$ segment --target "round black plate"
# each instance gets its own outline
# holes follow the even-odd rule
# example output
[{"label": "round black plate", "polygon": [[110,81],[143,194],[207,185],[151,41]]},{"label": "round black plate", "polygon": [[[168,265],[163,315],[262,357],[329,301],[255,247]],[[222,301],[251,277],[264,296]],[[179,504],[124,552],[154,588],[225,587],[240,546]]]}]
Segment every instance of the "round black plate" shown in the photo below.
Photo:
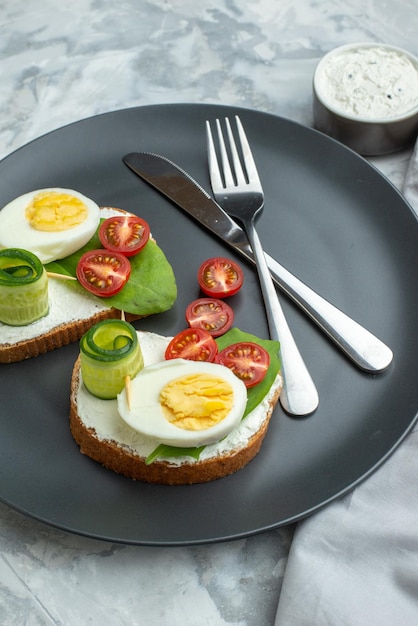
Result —
[{"label": "round black plate", "polygon": [[[144,216],[151,224],[152,231],[173,266],[178,282],[179,298],[172,310],[139,323],[136,327],[169,335],[183,329],[185,305],[199,294],[195,273],[202,259],[219,254],[241,259],[132,173],[120,160],[130,151],[152,151],[174,160],[209,190],[205,140],[205,120],[239,113],[249,137],[265,191],[266,204],[257,226],[266,249],[305,282],[382,339],[394,350],[394,362],[385,373],[373,376],[359,371],[285,295],[281,300],[298,345],[318,387],[321,405],[314,415],[301,419],[290,418],[277,407],[260,454],[245,468],[232,476],[207,484],[181,487],[151,486],[112,473],[80,454],[68,428],[70,375],[79,347],[75,344],[25,362],[0,366],[0,499],[28,515],[65,530],[105,540],[142,545],[185,545],[238,538],[297,521],[348,491],[378,467],[400,443],[415,421],[417,409],[416,358],[418,351],[418,224],[413,212],[393,186],[362,158],[320,133],[275,116],[254,111],[210,105],[178,104],[126,109],[90,118],[49,133],[13,153],[0,163],[0,205],[31,189],[52,186],[75,188],[104,205],[117,206]],[[268,334],[255,271],[243,261],[246,278],[244,288],[232,301],[238,327],[261,336]]]}]

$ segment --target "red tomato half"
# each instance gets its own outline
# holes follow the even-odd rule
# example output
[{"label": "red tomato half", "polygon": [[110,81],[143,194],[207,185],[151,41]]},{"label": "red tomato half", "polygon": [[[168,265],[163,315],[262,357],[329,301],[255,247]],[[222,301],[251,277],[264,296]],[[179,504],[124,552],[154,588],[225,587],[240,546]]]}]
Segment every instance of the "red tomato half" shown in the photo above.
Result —
[{"label": "red tomato half", "polygon": [[129,278],[131,271],[131,266],[129,260],[122,254],[112,252],[106,249],[99,249],[90,251],[83,254],[78,263],[76,270],[77,277],[81,285],[86,289],[96,295],[102,297],[109,297],[120,291]]},{"label": "red tomato half", "polygon": [[215,338],[225,333],[232,326],[234,315],[232,308],[228,304],[221,300],[214,298],[200,298],[190,303],[186,309],[186,319],[190,327],[195,328],[202,328]]},{"label": "red tomato half", "polygon": [[218,350],[216,342],[210,334],[201,329],[194,329],[190,328],[179,332],[171,341],[167,347],[165,354],[166,360],[170,359],[181,358],[196,361],[213,361],[216,355]]},{"label": "red tomato half", "polygon": [[243,283],[243,272],[239,265],[230,259],[222,257],[215,257],[209,259],[202,263],[198,271],[198,280],[201,290],[207,295],[219,298],[223,298],[234,295],[241,287]]},{"label": "red tomato half", "polygon": [[133,215],[127,215],[125,216],[117,216],[111,217],[102,222],[99,228],[99,238],[103,246],[107,249],[113,252],[118,252],[129,257],[134,255],[141,251],[147,242],[150,235],[150,228],[147,222],[141,218]]},{"label": "red tomato half", "polygon": [[244,382],[247,388],[253,387],[263,379],[268,369],[270,362],[270,355],[263,347],[255,343],[249,342],[239,342],[228,347],[219,352],[215,358],[215,362],[224,365],[233,371],[234,374]]}]

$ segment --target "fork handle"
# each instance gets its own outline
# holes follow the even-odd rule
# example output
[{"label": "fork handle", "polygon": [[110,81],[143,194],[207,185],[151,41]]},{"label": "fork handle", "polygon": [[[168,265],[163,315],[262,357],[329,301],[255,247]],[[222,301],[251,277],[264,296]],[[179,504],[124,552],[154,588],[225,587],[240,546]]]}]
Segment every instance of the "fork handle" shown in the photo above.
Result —
[{"label": "fork handle", "polygon": [[262,246],[256,230],[251,220],[245,224],[247,234],[255,259],[266,310],[267,319],[271,338],[280,342],[280,347],[282,367],[282,373],[284,382],[283,389],[280,395],[280,402],[282,406],[289,414],[298,415],[306,415],[315,411],[319,403],[318,392],[299,351],[288,325],[278,298]]}]

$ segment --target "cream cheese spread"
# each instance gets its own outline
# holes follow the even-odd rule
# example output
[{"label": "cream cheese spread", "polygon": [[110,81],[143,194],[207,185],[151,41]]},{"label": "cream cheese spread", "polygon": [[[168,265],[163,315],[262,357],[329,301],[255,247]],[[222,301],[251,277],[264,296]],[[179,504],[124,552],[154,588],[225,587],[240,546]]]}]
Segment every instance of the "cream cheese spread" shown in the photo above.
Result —
[{"label": "cream cheese spread", "polygon": [[360,46],[356,48],[348,47],[326,56],[320,64],[315,79],[318,96],[336,111],[354,117],[373,120],[384,120],[398,117],[406,114],[418,106],[418,67],[406,54],[399,50],[383,46]]},{"label": "cream cheese spread", "polygon": [[49,308],[49,314],[30,324],[23,326],[12,326],[0,323],[0,343],[5,345],[10,344],[12,345],[22,341],[26,341],[43,335],[64,324],[71,323],[81,320],[88,319],[96,314],[111,308],[103,303],[100,299],[85,291],[77,284],[60,279],[52,278],[48,280]]}]

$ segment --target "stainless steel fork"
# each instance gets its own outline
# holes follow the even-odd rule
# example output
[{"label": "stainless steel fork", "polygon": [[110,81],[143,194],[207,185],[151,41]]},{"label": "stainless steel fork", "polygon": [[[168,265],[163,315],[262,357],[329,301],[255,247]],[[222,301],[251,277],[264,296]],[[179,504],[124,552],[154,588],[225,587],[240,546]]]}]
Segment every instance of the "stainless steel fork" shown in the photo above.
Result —
[{"label": "stainless steel fork", "polygon": [[210,178],[213,192],[217,201],[227,213],[241,222],[247,234],[255,259],[265,306],[270,335],[272,339],[280,341],[281,356],[284,385],[280,398],[281,405],[288,413],[296,415],[306,415],[312,413],[317,408],[319,401],[317,390],[298,349],[288,325],[278,298],[265,257],[263,249],[254,224],[255,217],[259,214],[264,205],[264,195],[250,147],[239,117],[235,116],[244,167],[243,168],[229,120],[225,117],[231,160],[228,155],[220,122],[216,120],[217,130],[222,167],[222,173],[219,164],[211,130],[210,123],[206,121]]}]

